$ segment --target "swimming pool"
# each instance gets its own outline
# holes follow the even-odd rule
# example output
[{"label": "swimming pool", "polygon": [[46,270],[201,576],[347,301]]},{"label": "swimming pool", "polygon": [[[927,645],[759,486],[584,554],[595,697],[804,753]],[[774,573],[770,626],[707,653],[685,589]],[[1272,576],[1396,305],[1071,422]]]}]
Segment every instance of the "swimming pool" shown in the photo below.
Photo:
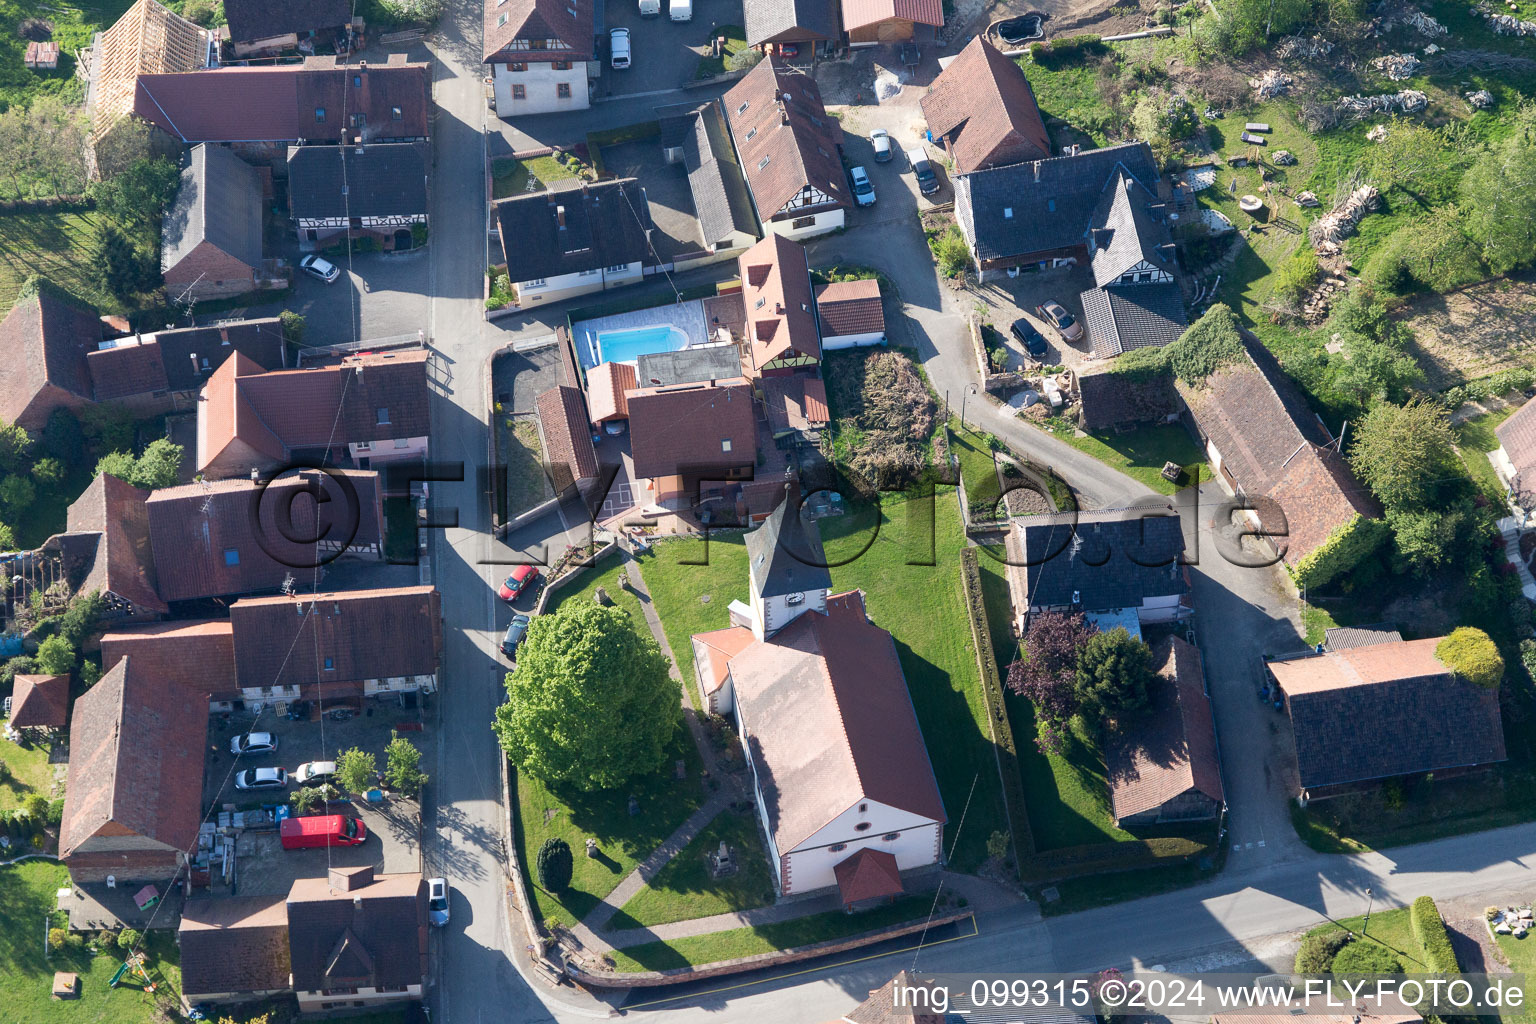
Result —
[{"label": "swimming pool", "polygon": [[596,340],[599,362],[636,362],[639,356],[646,354],[677,351],[687,347],[689,338],[686,332],[670,324],[658,325],[598,332]]}]

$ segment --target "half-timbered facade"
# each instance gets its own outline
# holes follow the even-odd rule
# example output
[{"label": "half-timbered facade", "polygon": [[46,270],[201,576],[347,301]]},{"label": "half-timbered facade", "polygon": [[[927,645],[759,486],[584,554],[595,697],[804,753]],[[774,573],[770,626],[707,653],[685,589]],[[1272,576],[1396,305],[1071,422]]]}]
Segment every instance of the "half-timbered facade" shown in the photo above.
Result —
[{"label": "half-timbered facade", "polygon": [[486,0],[484,63],[491,64],[496,113],[504,119],[535,114],[587,109],[590,101],[590,83],[596,79],[601,66],[594,53],[594,0]]},{"label": "half-timbered facade", "polygon": [[302,249],[322,248],[343,237],[373,237],[385,250],[410,249],[415,243],[413,227],[427,224],[429,152],[426,143],[389,143],[366,146],[292,146],[288,151],[290,209],[298,229]]}]

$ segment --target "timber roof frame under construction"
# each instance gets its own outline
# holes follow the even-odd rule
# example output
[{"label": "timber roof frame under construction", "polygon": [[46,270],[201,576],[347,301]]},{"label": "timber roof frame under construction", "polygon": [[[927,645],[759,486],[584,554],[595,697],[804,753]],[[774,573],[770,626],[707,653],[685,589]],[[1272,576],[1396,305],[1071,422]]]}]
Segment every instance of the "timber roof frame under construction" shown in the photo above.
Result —
[{"label": "timber roof frame under construction", "polygon": [[116,23],[97,36],[91,58],[89,104],[92,114],[91,140],[98,141],[133,110],[137,79],[140,74],[199,71],[206,66],[208,51],[208,34],[194,23],[174,13],[155,0],[137,0]]}]

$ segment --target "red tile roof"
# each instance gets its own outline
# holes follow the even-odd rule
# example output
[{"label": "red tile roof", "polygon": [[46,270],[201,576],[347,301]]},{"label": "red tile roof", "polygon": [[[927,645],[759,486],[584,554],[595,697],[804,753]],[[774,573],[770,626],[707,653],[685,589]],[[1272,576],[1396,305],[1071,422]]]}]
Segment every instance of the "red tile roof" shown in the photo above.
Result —
[{"label": "red tile roof", "polygon": [[187,996],[278,991],[289,988],[290,963],[286,899],[285,895],[197,898],[183,904],[177,940],[180,949],[181,989]]},{"label": "red tile roof", "polygon": [[839,207],[848,208],[851,203],[838,150],[843,138],[840,123],[826,114],[816,80],[769,55],[723,95],[722,102],[760,221],[770,220],[807,186],[813,186]]},{"label": "red tile roof", "polygon": [[61,728],[67,724],[70,675],[19,675],[14,676],[14,687],[9,725],[17,728],[28,727]]},{"label": "red tile roof", "polygon": [[601,424],[611,419],[628,419],[628,410],[625,392],[637,388],[636,368],[633,364],[605,362],[587,372],[587,394],[591,420],[595,424]]},{"label": "red tile roof", "polygon": [[824,380],[795,374],[786,376],[765,377],[761,379],[768,422],[773,435],[778,436],[788,431],[802,431],[813,430],[826,425],[830,419]]},{"label": "red tile roof", "polygon": [[868,621],[860,591],[829,597],[826,615],[807,611],[770,638],[754,644],[730,661],[734,694],[768,814],[770,831],[782,857],[861,800],[872,800],[942,823],[947,818],[891,634]]},{"label": "red tile roof", "polygon": [[345,880],[333,877],[301,878],[293,883],[286,901],[293,988],[310,991],[339,988],[393,987],[423,984],[427,972],[428,938],[426,880],[419,874],[373,874],[369,867],[364,877],[347,889],[334,883]]},{"label": "red tile roof", "polygon": [[[595,20],[595,0],[485,0],[483,51],[485,63],[517,61],[588,60],[592,58]],[[559,40],[566,44],[568,48],[514,48],[514,40]]]},{"label": "red tile roof", "polygon": [[627,393],[630,416],[630,435],[634,472],[639,479],[697,475],[756,464],[756,423],[751,388],[743,378],[710,383],[633,390]]},{"label": "red tile roof", "polygon": [[557,486],[561,489],[577,481],[597,477],[598,461],[592,441],[588,416],[581,391],[574,387],[560,385],[539,395],[536,402],[543,439],[545,460],[555,473]]},{"label": "red tile roof", "polygon": [[138,668],[130,658],[119,662],[75,702],[70,735],[70,762],[58,852],[67,865],[70,855],[98,834],[110,845],[119,838],[140,836],[160,846],[188,852],[194,848],[201,818],[205,744],[208,721],[208,705],[188,689],[159,674]]},{"label": "red tile roof", "polygon": [[985,168],[1045,159],[1051,156],[1051,143],[1032,90],[1020,66],[978,35],[940,74],[921,103],[923,114],[934,137],[945,137],[958,175]]},{"label": "red tile roof", "polygon": [[143,394],[151,394],[167,390],[169,385],[164,364],[158,346],[152,342],[138,343],[133,339],[126,339],[126,343],[120,341],[109,348],[98,348],[87,352],[87,365],[97,401],[103,401]]},{"label": "red tile roof", "polygon": [[125,657],[132,656],[136,668],[183,687],[190,693],[206,693],[208,700],[232,700],[240,697],[235,679],[235,651],[231,621],[227,619],[172,621],[109,631],[101,637],[102,667],[108,671]]},{"label": "red tile roof", "polygon": [[729,673],[729,661],[756,641],[751,629],[739,626],[692,635],[690,639],[694,650],[695,661],[703,667],[702,677],[706,694],[714,693],[723,685]]},{"label": "red tile roof", "polygon": [[816,324],[806,250],[800,243],[770,232],[766,237],[741,255],[738,264],[747,316],[746,334],[752,367],[758,374],[773,360],[800,355],[819,360],[822,351]]},{"label": "red tile roof", "polygon": [[893,19],[913,22],[942,28],[944,21],[942,0],[841,0],[843,30],[847,32]]},{"label": "red tile roof", "polygon": [[884,333],[885,325],[879,284],[875,279],[827,283],[816,290],[816,303],[823,338],[874,333]]},{"label": "red tile roof", "polygon": [[114,596],[144,611],[162,613],[169,609],[158,593],[158,578],[150,537],[146,502],[150,494],[108,474],[99,474],[68,509],[67,528],[70,534],[96,536],[95,546],[80,571],[77,593],[99,591],[110,601]]},{"label": "red tile roof", "polygon": [[1146,716],[1107,735],[1105,752],[1114,817],[1117,821],[1151,810],[1191,790],[1199,791],[1219,806],[1224,800],[1210,703],[1204,692],[1204,678],[1198,650],[1178,637],[1169,637],[1154,648],[1154,663],[1160,665],[1151,696],[1152,707]]},{"label": "red tile roof", "polygon": [[240,687],[301,686],[437,674],[442,643],[439,595],[431,585],[410,587],[247,598],[235,602],[229,609],[234,636],[235,680]]},{"label": "red tile roof", "polygon": [[846,905],[868,900],[899,895],[904,889],[895,856],[889,852],[865,847],[833,866],[842,902]]},{"label": "red tile roof", "polygon": [[82,405],[92,398],[92,385],[86,356],[102,337],[101,323],[94,314],[70,305],[43,288],[36,295],[19,301],[0,323],[0,420],[20,425],[35,432],[43,429],[52,410],[61,404]]},{"label": "red tile roof", "polygon": [[[849,1024],[945,1024],[946,1014],[917,1011],[931,1009],[928,1005],[914,1006],[905,1000],[915,992],[924,992],[909,971],[903,970],[879,989],[871,991],[865,1001],[842,1017],[840,1021]],[[900,985],[905,999],[902,1006],[896,1006],[895,990]],[[1072,1020],[1066,1019],[1059,1024],[1074,1024]]]}]

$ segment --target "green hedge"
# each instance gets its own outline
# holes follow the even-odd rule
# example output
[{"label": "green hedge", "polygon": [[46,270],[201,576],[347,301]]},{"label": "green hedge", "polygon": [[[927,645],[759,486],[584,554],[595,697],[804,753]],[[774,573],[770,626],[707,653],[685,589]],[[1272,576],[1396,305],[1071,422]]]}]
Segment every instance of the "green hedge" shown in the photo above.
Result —
[{"label": "green hedge", "polygon": [[1299,587],[1315,587],[1324,585],[1351,569],[1361,561],[1375,553],[1392,532],[1385,521],[1367,518],[1357,514],[1348,522],[1334,530],[1322,545],[1290,566],[1291,575]]},{"label": "green hedge", "polygon": [[1528,367],[1516,367],[1446,390],[1442,395],[1442,400],[1448,408],[1454,410],[1468,401],[1478,401],[1502,395],[1511,391],[1527,389],[1536,383],[1536,372]]},{"label": "green hedge", "polygon": [[1008,815],[1012,826],[1015,856],[1022,865],[1035,855],[1035,845],[1031,830],[1014,737],[1004,703],[1004,696],[987,618],[981,585],[977,547],[965,547],[960,556],[962,586],[981,672],[983,693],[997,747],[997,757]]},{"label": "green hedge", "polygon": [[1420,945],[1427,965],[1433,973],[1448,975],[1461,974],[1460,967],[1442,918],[1432,897],[1425,895],[1415,900],[1410,909],[1410,925],[1412,933]]},{"label": "green hedge", "polygon": [[1033,42],[1028,48],[1031,59],[1045,68],[1057,68],[1109,55],[1110,50],[1099,35],[1090,33],[1058,38],[1049,42]]},{"label": "green hedge", "polygon": [[1188,862],[1211,849],[1207,843],[1186,837],[1161,837],[1139,840],[1100,843],[1066,848],[1037,854],[1024,864],[1020,875],[1026,883],[1040,884],[1087,875],[1111,873],[1167,866]]},{"label": "green hedge", "polygon": [[660,137],[659,121],[649,121],[630,125],[588,133],[586,137],[589,155],[595,163],[598,150],[604,147]]}]

